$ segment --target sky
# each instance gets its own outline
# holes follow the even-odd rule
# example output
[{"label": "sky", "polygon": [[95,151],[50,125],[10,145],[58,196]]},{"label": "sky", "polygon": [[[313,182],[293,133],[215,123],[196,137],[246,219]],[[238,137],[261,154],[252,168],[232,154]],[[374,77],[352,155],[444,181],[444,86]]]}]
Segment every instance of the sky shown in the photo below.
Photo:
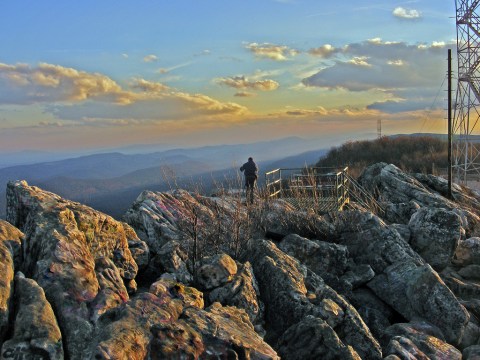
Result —
[{"label": "sky", "polygon": [[40,0],[3,0],[0,8],[0,153],[27,150],[72,151],[103,149],[139,144],[164,144],[172,147],[254,142],[291,136],[318,139],[321,148],[346,141],[377,137],[377,124],[381,120],[383,134],[426,132],[445,132],[447,48],[456,48],[455,3],[451,1],[425,0],[401,1],[346,0],[338,1],[301,0],[84,0],[80,1]]}]

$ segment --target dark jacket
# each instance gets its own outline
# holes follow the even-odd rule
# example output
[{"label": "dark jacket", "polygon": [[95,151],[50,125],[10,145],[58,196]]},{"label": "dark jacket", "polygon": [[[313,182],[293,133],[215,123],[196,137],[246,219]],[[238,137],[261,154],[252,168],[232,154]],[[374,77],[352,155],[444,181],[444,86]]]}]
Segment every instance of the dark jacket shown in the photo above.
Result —
[{"label": "dark jacket", "polygon": [[240,167],[240,171],[243,171],[246,177],[257,177],[258,168],[256,164],[253,160],[251,161],[249,160],[248,162],[242,165],[242,167]]}]

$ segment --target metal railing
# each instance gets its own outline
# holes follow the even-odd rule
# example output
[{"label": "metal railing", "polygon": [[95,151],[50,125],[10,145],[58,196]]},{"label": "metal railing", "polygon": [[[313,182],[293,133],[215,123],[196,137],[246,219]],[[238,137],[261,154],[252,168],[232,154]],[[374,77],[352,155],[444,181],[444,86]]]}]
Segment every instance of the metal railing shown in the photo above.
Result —
[{"label": "metal railing", "polygon": [[267,196],[271,198],[282,198],[298,208],[310,208],[314,210],[322,212],[335,211],[341,211],[345,205],[350,202],[349,191],[349,187],[348,166],[342,169],[328,168],[309,168],[281,168],[265,173],[265,179]]}]

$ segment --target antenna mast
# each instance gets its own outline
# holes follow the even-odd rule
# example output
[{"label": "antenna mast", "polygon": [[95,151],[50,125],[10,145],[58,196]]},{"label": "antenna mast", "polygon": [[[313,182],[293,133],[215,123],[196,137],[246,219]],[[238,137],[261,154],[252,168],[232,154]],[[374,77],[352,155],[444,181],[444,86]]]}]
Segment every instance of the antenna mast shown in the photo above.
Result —
[{"label": "antenna mast", "polygon": [[456,0],[457,55],[458,65],[458,80],[453,127],[453,140],[454,166],[458,181],[467,184],[467,174],[480,174],[480,153],[479,144],[474,143],[471,136],[475,131],[480,118],[480,23],[479,10],[480,0]]}]

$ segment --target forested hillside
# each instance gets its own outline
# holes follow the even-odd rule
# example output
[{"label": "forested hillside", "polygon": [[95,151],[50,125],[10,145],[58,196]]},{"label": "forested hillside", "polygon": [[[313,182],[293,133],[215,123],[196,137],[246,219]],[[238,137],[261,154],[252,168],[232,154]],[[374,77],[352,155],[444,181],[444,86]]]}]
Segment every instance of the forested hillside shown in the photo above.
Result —
[{"label": "forested hillside", "polygon": [[393,163],[404,171],[413,172],[439,173],[442,169],[447,167],[448,155],[447,142],[442,139],[427,136],[423,137],[400,136],[398,137],[384,137],[374,140],[356,141],[348,142],[338,147],[333,148],[323,157],[317,162],[316,166],[321,167],[330,167],[349,166],[350,173],[355,176],[359,174],[366,166],[380,162]]}]

